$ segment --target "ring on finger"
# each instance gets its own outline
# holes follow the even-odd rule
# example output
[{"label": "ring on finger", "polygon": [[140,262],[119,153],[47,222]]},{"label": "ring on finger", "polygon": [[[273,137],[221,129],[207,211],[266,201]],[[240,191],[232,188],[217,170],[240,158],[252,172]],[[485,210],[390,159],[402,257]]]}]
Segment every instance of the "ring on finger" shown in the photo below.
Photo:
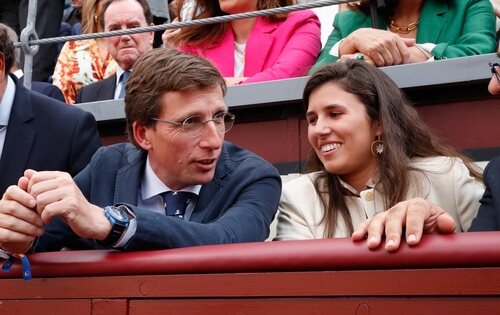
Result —
[{"label": "ring on finger", "polygon": [[364,54],[360,53],[356,53],[354,57],[356,60],[361,60],[362,62],[365,58]]}]

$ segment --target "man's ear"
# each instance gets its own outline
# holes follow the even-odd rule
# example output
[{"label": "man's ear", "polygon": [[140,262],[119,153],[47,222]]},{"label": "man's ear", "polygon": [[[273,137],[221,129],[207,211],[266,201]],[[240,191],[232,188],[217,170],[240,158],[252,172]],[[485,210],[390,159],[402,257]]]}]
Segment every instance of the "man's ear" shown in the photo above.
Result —
[{"label": "man's ear", "polygon": [[149,139],[151,131],[151,127],[147,127],[142,124],[141,123],[137,121],[133,123],[133,135],[135,140],[141,148],[147,151],[151,148],[151,144]]},{"label": "man's ear", "polygon": [[2,80],[6,76],[10,69],[7,70],[5,69],[6,65],[5,60],[5,56],[4,54],[0,52],[0,80]]},{"label": "man's ear", "polygon": [[[153,47],[154,41],[154,34],[155,34],[154,32],[150,32],[150,43],[151,47]],[[149,27],[150,26],[154,26],[154,23],[150,23]]]}]

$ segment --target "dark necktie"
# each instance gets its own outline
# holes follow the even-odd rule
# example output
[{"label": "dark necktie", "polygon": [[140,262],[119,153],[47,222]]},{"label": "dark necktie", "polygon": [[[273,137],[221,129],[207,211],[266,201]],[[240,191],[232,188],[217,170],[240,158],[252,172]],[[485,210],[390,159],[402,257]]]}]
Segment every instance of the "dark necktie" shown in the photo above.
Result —
[{"label": "dark necktie", "polygon": [[196,194],[190,192],[178,191],[171,191],[163,194],[165,205],[165,214],[168,216],[175,216],[179,218],[183,218],[184,216],[187,205],[195,198]]},{"label": "dark necktie", "polygon": [[119,93],[119,98],[124,98],[125,94],[126,94],[125,90],[126,84],[131,74],[131,72],[129,71],[125,71],[120,77],[121,86],[120,95]]}]

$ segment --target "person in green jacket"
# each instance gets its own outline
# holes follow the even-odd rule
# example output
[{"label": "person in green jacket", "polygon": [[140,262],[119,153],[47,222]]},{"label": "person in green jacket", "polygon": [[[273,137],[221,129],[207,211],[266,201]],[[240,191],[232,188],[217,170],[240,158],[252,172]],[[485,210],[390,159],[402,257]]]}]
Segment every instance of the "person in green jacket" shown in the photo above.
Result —
[{"label": "person in green jacket", "polygon": [[372,28],[372,22],[369,12],[369,0],[364,0],[358,5],[350,5],[350,9],[338,13],[335,17],[333,24],[334,28],[313,69],[317,68],[322,65],[334,62],[341,58],[350,58],[364,60],[378,66],[386,66],[468,56],[495,52],[496,47],[495,38],[495,16],[489,0],[385,0],[386,6],[377,10],[379,30]]}]

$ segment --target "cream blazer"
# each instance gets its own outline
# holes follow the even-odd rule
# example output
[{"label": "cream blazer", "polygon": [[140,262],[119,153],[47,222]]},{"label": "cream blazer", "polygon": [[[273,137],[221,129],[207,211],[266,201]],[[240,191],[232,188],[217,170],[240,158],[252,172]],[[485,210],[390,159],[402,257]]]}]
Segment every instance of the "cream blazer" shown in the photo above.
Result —
[{"label": "cream blazer", "polygon": [[[479,208],[479,201],[484,191],[484,185],[471,176],[468,170],[460,159],[447,157],[434,157],[430,158],[414,158],[410,164],[421,171],[410,171],[410,185],[406,199],[420,197],[430,201],[441,207],[451,215],[457,224],[456,232],[467,231]],[[284,184],[279,208],[276,240],[324,239],[325,225],[322,221],[324,214],[324,209],[313,185],[314,180],[318,177],[319,173],[309,173],[301,176]],[[348,208],[355,228],[367,218],[371,218],[378,212],[386,210],[383,205],[383,194],[372,187],[360,192],[360,196],[345,196]],[[339,222],[334,237],[350,237],[343,219],[339,216]]]}]

